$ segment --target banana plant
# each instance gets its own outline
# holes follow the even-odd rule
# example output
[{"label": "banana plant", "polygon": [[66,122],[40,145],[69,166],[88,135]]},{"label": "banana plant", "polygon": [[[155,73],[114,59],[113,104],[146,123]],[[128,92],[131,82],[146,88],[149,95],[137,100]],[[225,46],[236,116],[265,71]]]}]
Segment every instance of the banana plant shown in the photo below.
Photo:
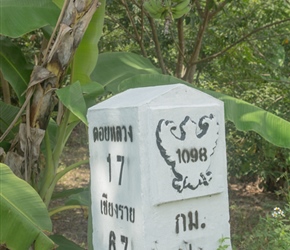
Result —
[{"label": "banana plant", "polygon": [[[0,56],[0,70],[4,78],[10,83],[18,97],[21,108],[19,109],[1,102],[0,127],[2,135],[0,155],[14,172],[31,184],[38,193],[44,204],[48,207],[57,181],[65,174],[71,170],[88,161],[81,161],[70,166],[59,172],[60,156],[67,140],[74,127],[81,121],[86,122],[82,114],[87,108],[87,103],[92,103],[94,99],[93,95],[102,91],[102,86],[90,80],[90,73],[95,66],[98,55],[97,44],[102,32],[105,4],[105,0],[65,1],[55,1],[55,5],[51,0],[29,0],[24,3],[18,0],[7,1],[0,0],[1,13],[5,13],[1,19]],[[48,42],[47,49],[40,52],[39,59],[33,69],[31,64],[27,63],[20,49],[14,46],[9,37],[18,37],[35,29],[42,29],[49,30],[47,25],[55,26]],[[55,94],[56,93],[64,108],[59,108],[59,115],[57,121],[51,119],[51,112],[54,106]],[[42,169],[37,165],[41,144],[45,158]],[[12,234],[4,234],[0,244],[8,246],[7,243]],[[69,67],[70,79],[67,87],[62,86]],[[20,117],[26,108],[26,124],[19,123]],[[76,102],[79,96],[86,93],[85,101],[81,104]],[[65,242],[62,238],[54,237],[58,244]],[[17,144],[28,154],[22,152],[18,153]],[[15,29],[10,25],[15,23],[22,28]],[[3,230],[9,229],[9,222],[0,229]],[[23,235],[31,235],[30,231],[25,229]],[[11,12],[16,10],[21,14],[14,16]],[[80,91],[75,95],[71,95],[75,90]],[[11,138],[15,139],[11,145]],[[2,113],[2,108],[7,111]],[[26,24],[21,26],[21,22]],[[20,137],[20,141],[15,140]]]},{"label": "banana plant", "polygon": [[9,167],[0,163],[0,181],[1,185],[0,196],[0,215],[1,219],[0,236],[0,248],[3,249],[27,249],[34,243],[35,249],[43,249],[47,250],[56,248],[55,244],[48,236],[52,231],[52,224],[47,211],[46,207],[34,189],[26,182],[15,176]]},{"label": "banana plant", "polygon": [[[96,67],[91,76],[93,80],[94,80],[103,84],[105,91],[116,94],[130,88],[133,88],[145,86],[152,86],[166,84],[182,83],[194,88],[196,88],[187,82],[172,76],[161,74],[159,69],[154,66],[149,60],[134,54],[123,52],[116,53],[108,53],[100,54]],[[223,101],[225,106],[225,119],[234,123],[237,128],[242,131],[254,131],[271,143],[277,146],[285,148],[290,148],[290,122],[247,102],[218,92],[211,91],[204,89],[198,89]],[[107,67],[110,63],[114,65],[113,69]],[[112,74],[111,70],[114,70],[115,74]]]},{"label": "banana plant", "polygon": [[[48,112],[40,112],[39,104],[35,104],[34,116],[31,123],[37,125],[39,120],[44,119],[43,126],[44,133],[42,133],[45,158],[44,168],[39,182],[30,182],[48,207],[57,181],[69,171],[88,161],[82,161],[69,166],[63,170],[59,170],[59,162],[62,151],[74,127],[80,122],[87,124],[86,115],[87,108],[96,103],[96,98],[104,94],[116,94],[129,88],[166,84],[181,83],[188,84],[187,82],[169,75],[163,75],[160,69],[156,68],[149,60],[137,55],[129,53],[106,53],[98,55],[98,51],[96,45],[101,35],[104,16],[105,0],[100,0],[96,12],[92,17],[82,40],[79,45],[73,60],[68,59],[62,60],[58,59],[75,48],[74,43],[68,50],[67,41],[72,41],[70,34],[75,30],[63,25],[58,29],[59,39],[56,38],[50,49],[44,52],[45,67],[41,68],[35,67],[33,72],[30,64],[25,62],[20,50],[12,49],[11,39],[0,37],[0,69],[15,91],[22,105],[34,94],[35,87],[42,83],[47,86],[55,79],[51,72],[57,76],[57,84],[49,89],[45,89],[44,93],[49,93],[51,97],[54,91],[64,107],[64,111],[59,113],[58,119],[51,119],[50,112],[51,108],[44,109]],[[63,6],[67,7],[74,1],[54,0],[55,6],[50,0],[29,0],[24,3],[19,0],[0,0],[0,11],[5,14],[1,20],[1,34],[10,37],[18,37],[34,29],[42,28],[46,25],[66,24],[61,20],[57,22],[57,15],[64,17],[65,10]],[[220,93],[203,90],[207,93],[221,99],[225,102],[225,109],[226,119],[233,121],[239,129],[246,131],[253,130],[272,143],[281,147],[290,148],[290,123],[253,105]],[[19,109],[0,102],[5,111],[0,113],[0,128],[2,133],[8,129]],[[66,208],[57,208],[49,213],[56,213],[72,206],[89,206],[88,189],[72,197],[68,202]],[[16,136],[19,123],[19,119],[0,146],[7,150],[11,145],[8,141]],[[61,86],[61,78],[65,73],[60,65],[70,68],[70,79],[67,86]],[[22,26],[20,30],[11,28],[11,17],[18,19],[18,24],[24,22],[31,24]],[[172,1],[172,5],[168,8],[168,12],[181,8],[180,3],[185,1]],[[17,11],[24,11],[16,16],[11,14],[13,4],[17,6]],[[77,3],[89,3],[86,5],[77,7],[86,9],[92,1],[81,1]],[[22,131],[27,133],[26,126],[22,126]],[[1,244],[6,244],[5,239],[1,240]],[[15,60],[17,54],[21,60]],[[56,5],[60,7],[63,11],[58,10]],[[33,15],[38,11],[41,15]],[[33,16],[33,21],[27,16]],[[22,97],[25,91],[26,98]],[[29,83],[29,75],[32,73]],[[32,130],[31,135],[36,131]],[[41,116],[46,113],[46,117]],[[2,20],[6,21],[2,24]]]}]

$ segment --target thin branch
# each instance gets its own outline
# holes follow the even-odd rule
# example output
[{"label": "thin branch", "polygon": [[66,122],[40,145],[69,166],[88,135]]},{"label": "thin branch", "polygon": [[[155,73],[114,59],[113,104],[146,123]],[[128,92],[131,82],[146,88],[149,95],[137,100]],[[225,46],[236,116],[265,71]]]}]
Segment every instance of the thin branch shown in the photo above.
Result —
[{"label": "thin branch", "polygon": [[210,15],[210,19],[213,17],[223,9],[225,5],[229,3],[228,1],[223,1],[225,2],[220,3],[215,10],[216,11],[211,12]]},{"label": "thin branch", "polygon": [[211,0],[207,0],[206,9],[205,7],[204,17],[203,21],[200,26],[199,29],[196,40],[195,48],[190,58],[188,67],[187,68],[185,75],[183,77],[184,80],[190,82],[190,84],[193,80],[193,77],[195,73],[196,68],[196,64],[194,62],[198,59],[201,49],[203,38],[207,27],[210,20],[210,14],[208,6],[209,6],[209,1]]},{"label": "thin branch", "polygon": [[[141,50],[143,54],[144,57],[147,57],[147,55],[144,45],[143,41],[144,39],[144,28],[145,30],[144,23],[144,19],[145,17],[143,4],[143,0],[141,0],[141,32],[140,36],[141,46]],[[138,6],[140,9],[139,5],[135,5]],[[136,4],[135,0],[134,3]]]},{"label": "thin branch", "polygon": [[153,18],[148,14],[147,16],[152,32],[153,39],[155,46],[156,55],[158,59],[159,65],[161,69],[163,74],[167,74],[166,66],[165,65],[161,51],[160,44],[158,37],[158,36],[155,24]]},{"label": "thin branch", "polygon": [[[108,20],[112,21],[114,23],[118,24],[120,28],[124,30],[126,34],[127,35],[132,38],[132,39],[137,41],[137,38],[130,32],[129,31],[125,26],[120,23],[119,19],[117,19],[111,15],[107,13],[105,14],[109,17]],[[119,27],[115,28],[118,29],[118,28]],[[105,33],[104,37],[106,35]]]},{"label": "thin branch", "polygon": [[178,46],[178,57],[176,67],[176,77],[181,78],[182,74],[184,59],[184,32],[183,25],[184,17],[182,17],[178,19],[177,23],[178,39],[178,43],[177,48]]},{"label": "thin branch", "polygon": [[203,13],[202,8],[200,4],[199,0],[195,1],[195,6],[196,4],[198,15],[199,13],[200,18],[203,18],[204,14],[204,11]]},{"label": "thin branch", "polygon": [[287,22],[289,22],[290,20],[290,18],[288,18],[283,20],[282,20],[269,24],[266,25],[258,28],[249,33],[238,40],[234,43],[229,46],[223,50],[212,55],[197,61],[193,62],[192,63],[192,64],[196,64],[204,62],[207,62],[214,59],[215,58],[222,55],[232,48],[239,44],[240,43],[244,41],[251,36],[267,28]]},{"label": "thin branch", "polygon": [[136,40],[139,45],[143,56],[146,57],[147,57],[147,54],[144,46],[143,41],[141,38],[135,23],[132,16],[126,0],[121,0],[121,3],[124,7],[126,11],[128,17],[133,28],[135,34]]},{"label": "thin branch", "polygon": [[133,2],[139,9],[143,8],[143,4],[144,0],[141,0],[141,4],[140,5],[137,1],[133,0],[132,0],[132,4]]}]

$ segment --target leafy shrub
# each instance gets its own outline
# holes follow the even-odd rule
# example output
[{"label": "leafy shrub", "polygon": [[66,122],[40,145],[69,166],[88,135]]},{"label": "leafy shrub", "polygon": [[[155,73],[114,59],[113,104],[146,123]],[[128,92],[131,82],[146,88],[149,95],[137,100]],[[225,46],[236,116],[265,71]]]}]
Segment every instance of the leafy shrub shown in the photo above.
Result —
[{"label": "leafy shrub", "polygon": [[269,250],[277,249],[282,250],[288,250],[290,245],[290,221],[289,216],[290,210],[289,205],[285,207],[285,212],[278,207],[274,208],[274,209],[271,215],[268,215],[264,218],[260,218],[260,222],[257,225],[252,232],[246,234],[243,245],[243,249],[249,249],[254,250],[258,249]]}]

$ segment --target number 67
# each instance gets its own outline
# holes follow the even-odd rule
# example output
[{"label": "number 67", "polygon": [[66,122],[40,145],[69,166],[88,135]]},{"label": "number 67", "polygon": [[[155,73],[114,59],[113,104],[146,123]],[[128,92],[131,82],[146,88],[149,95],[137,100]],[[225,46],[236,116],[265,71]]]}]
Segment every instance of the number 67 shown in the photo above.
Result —
[{"label": "number 67", "polygon": [[[109,237],[109,250],[116,250],[116,237],[114,232],[112,231],[111,230]],[[123,245],[124,243],[124,250],[127,250],[128,242],[128,237],[127,237],[123,235],[121,235],[121,241]]]}]

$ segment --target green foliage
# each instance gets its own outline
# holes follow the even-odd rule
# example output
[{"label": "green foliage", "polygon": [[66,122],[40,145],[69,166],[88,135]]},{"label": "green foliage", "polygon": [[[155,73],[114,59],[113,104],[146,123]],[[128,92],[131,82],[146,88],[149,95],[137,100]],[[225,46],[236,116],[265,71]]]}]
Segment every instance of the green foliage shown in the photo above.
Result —
[{"label": "green foliage", "polygon": [[27,87],[32,69],[32,65],[27,62],[20,48],[15,45],[10,39],[0,36],[0,70],[4,76],[6,80],[10,83],[14,90],[18,98],[20,103],[23,103],[25,98],[24,93]]},{"label": "green foliage", "polygon": [[224,102],[225,108],[225,115],[226,120],[234,122],[237,129],[241,131],[254,131],[273,144],[282,147],[286,148],[290,148],[289,122],[279,117],[256,106],[239,99],[214,92],[206,91],[208,93],[218,98]]},{"label": "green foliage", "polygon": [[79,246],[71,241],[67,240],[64,236],[58,235],[53,235],[49,237],[58,245],[57,250],[85,250]]},{"label": "green foliage", "polygon": [[24,1],[14,0],[0,0],[1,25],[0,26],[0,34],[11,37],[19,37],[29,32],[42,27],[49,25],[55,25],[57,18],[59,14],[59,9],[53,4],[51,0],[28,0]]},{"label": "green foliage", "polygon": [[57,90],[57,94],[60,100],[62,101],[63,105],[67,107],[75,116],[87,125],[86,115],[87,107],[86,109],[86,104],[84,100],[81,87],[80,82],[75,83],[67,86],[67,87],[60,89]]},{"label": "green foliage", "polygon": [[[3,134],[6,130],[15,117],[19,110],[20,109],[16,107],[11,105],[5,104],[4,102],[0,101],[1,110],[0,115],[0,133]],[[15,137],[17,132],[15,128],[14,130],[11,131],[7,138],[7,141],[8,141]],[[3,144],[3,141],[0,145],[0,146],[4,148],[2,144]],[[5,143],[9,145],[10,145],[8,142]],[[6,150],[8,150],[7,147]]]},{"label": "green foliage", "polygon": [[49,218],[47,209],[37,193],[28,183],[16,177],[12,172],[8,166],[0,163],[0,181],[1,185],[0,194],[0,219],[1,223],[0,232],[0,245],[4,245],[12,250],[24,249],[28,249],[34,242],[35,250],[54,249],[55,245],[52,240],[51,241],[47,235],[52,231],[52,226],[50,218]]},{"label": "green foliage", "polygon": [[105,90],[113,94],[119,93],[118,85],[124,80],[132,76],[143,74],[160,74],[160,70],[152,65],[149,60],[135,54],[123,52],[118,52],[112,53],[107,53],[99,55],[99,59],[95,68],[91,75],[92,80],[100,83],[104,86]]},{"label": "green foliage", "polygon": [[[201,6],[191,5],[191,11],[180,19],[168,21],[147,19],[143,8],[134,1],[126,1],[108,0],[106,21],[102,30],[106,1],[101,0],[102,5],[95,14],[77,51],[63,88],[56,91],[58,98],[65,107],[64,113],[59,109],[59,116],[52,115],[42,148],[45,159],[40,183],[36,188],[47,206],[51,199],[57,181],[70,170],[78,167],[85,162],[77,162],[63,169],[59,168],[60,156],[73,129],[80,121],[87,124],[86,115],[87,108],[109,96],[134,87],[179,83],[189,84],[180,79],[186,68],[192,66],[189,62],[194,54],[199,48],[198,41],[202,40],[197,58],[196,70],[193,81],[196,87],[224,101],[226,118],[231,122],[227,123],[229,174],[237,176],[260,176],[264,181],[265,185],[284,186],[289,182],[280,182],[283,178],[287,180],[290,161],[289,149],[289,110],[290,106],[289,93],[289,58],[290,53],[288,21],[290,12],[284,0],[275,1],[265,0],[226,1],[224,7],[219,9],[220,1],[198,1]],[[15,0],[0,0],[1,23],[0,34],[12,37],[18,37],[30,31],[38,29],[47,30],[46,25],[55,25],[59,11],[56,6],[61,7],[64,0],[29,0],[25,1]],[[20,49],[11,39],[0,36],[0,70],[13,88],[20,104],[24,101],[23,93],[27,86],[32,65],[26,62],[34,58],[29,52],[31,45]],[[1,102],[0,125],[1,133],[5,130],[18,109]],[[70,197],[67,206],[89,206],[88,190]],[[203,35],[199,32],[204,22],[202,10],[206,8],[210,11],[218,11],[206,26]],[[17,130],[17,124],[5,143],[6,148]],[[101,52],[109,52],[98,55],[97,44],[103,31],[104,35],[99,42]],[[67,243],[65,239],[56,236],[51,238],[58,242]],[[181,47],[181,36],[184,43],[184,47],[180,57]],[[162,49],[158,56],[156,51],[157,44]],[[181,62],[182,66],[178,73],[177,64]],[[163,59],[165,67],[161,67],[161,59]],[[164,75],[160,73],[165,71],[170,75]],[[288,243],[288,238],[280,238]],[[221,248],[226,247],[221,240]],[[56,117],[62,117],[61,122]],[[278,228],[285,227],[279,224]]]},{"label": "green foliage", "polygon": [[242,243],[243,249],[249,249],[256,250],[260,249],[269,250],[275,249],[284,250],[288,250],[290,243],[290,225],[289,214],[290,210],[288,205],[287,207],[286,205],[285,212],[280,209],[281,208],[275,207],[271,215],[267,215],[266,218],[261,218],[258,224],[251,233],[247,232],[244,238],[244,242]]},{"label": "green foliage", "polygon": [[93,17],[79,46],[74,57],[73,64],[72,66],[73,70],[71,73],[71,82],[80,81],[82,85],[91,81],[90,76],[97,62],[99,52],[98,47],[98,43],[100,38],[102,34],[102,29],[104,21],[105,12],[106,0],[99,0],[100,6],[97,10]]},{"label": "green foliage", "polygon": [[[107,91],[110,91],[114,94],[119,91],[123,91],[128,88],[177,83],[186,83],[184,81],[168,75],[156,74],[147,74],[154,71],[155,67],[151,64],[146,59],[139,56],[127,53],[108,53],[100,55],[100,58],[94,72],[102,72],[98,74],[93,72],[92,77],[96,76],[95,80],[103,83]],[[247,131],[251,130],[256,132],[275,145],[286,148],[290,148],[290,136],[289,132],[290,126],[289,122],[256,106],[236,98],[212,91],[204,90],[207,93],[222,100],[225,106],[225,115],[227,120],[233,121],[238,129],[242,131]],[[115,75],[111,73],[111,69],[105,66],[114,64]],[[145,69],[148,71],[140,73],[139,65],[143,72]]]},{"label": "green foliage", "polygon": [[[91,72],[95,66],[98,56],[97,43],[102,33],[102,28],[104,16],[105,0],[101,0],[102,5],[95,14],[86,32],[83,40],[76,52],[76,56],[70,70],[70,76],[64,85],[69,84],[57,92],[58,97],[66,108],[63,113],[60,113],[61,120],[57,120],[57,116],[52,115],[42,147],[43,154],[45,155],[43,164],[45,168],[39,167],[42,171],[40,174],[41,178],[37,186],[35,187],[44,203],[43,207],[48,206],[56,184],[61,177],[72,169],[76,168],[82,164],[87,163],[87,160],[75,163],[62,170],[58,170],[62,152],[69,137],[74,127],[81,121],[86,122],[86,111],[88,107],[96,103],[96,96],[103,92],[103,87],[99,84],[90,80],[90,76]],[[1,16],[1,33],[11,37],[17,37],[22,35],[27,32],[40,28],[46,25],[55,25],[60,11],[51,1],[39,1],[29,0],[25,2],[16,0],[8,1],[3,0],[0,4],[2,14],[5,9],[5,15]],[[1,36],[0,39],[0,69],[4,77],[13,87],[16,94],[22,104],[25,97],[23,94],[27,87],[32,67],[25,61],[33,55],[25,49],[31,44],[22,43],[21,38],[14,40]],[[15,107],[7,105],[1,102],[1,113],[0,122],[1,133],[5,130],[10,123],[18,109]],[[61,247],[61,249],[80,249],[67,240],[59,237],[53,237]],[[10,244],[11,237],[15,238],[14,227],[13,230],[1,235],[1,244],[5,242],[8,247],[7,238]],[[9,149],[9,142],[18,129],[18,122],[10,134],[0,146]],[[20,235],[29,239],[35,234],[30,230],[24,230]],[[36,240],[35,249],[48,249],[44,246],[40,247],[39,242],[44,239]],[[34,208],[34,203],[30,202],[28,210]],[[64,1],[57,1],[58,6],[62,6]],[[8,14],[10,19],[14,22],[7,22]],[[15,44],[20,44],[22,52]],[[40,232],[38,238],[44,238]],[[20,239],[17,244],[24,244]],[[4,222],[9,226],[10,221]],[[52,240],[48,238],[49,242],[53,244]],[[42,36],[42,33],[38,33],[37,36]],[[60,212],[64,208],[58,208]],[[0,208],[3,208],[1,199],[1,204]],[[46,26],[44,32],[48,30]],[[13,28],[14,23],[17,27]],[[13,181],[8,178],[7,181]],[[11,14],[12,8],[14,12]],[[11,249],[15,249],[13,245]]]},{"label": "green foliage", "polygon": [[[237,131],[234,123],[227,123],[227,133],[228,171],[230,176],[241,178],[245,180],[249,179],[254,180],[258,177],[262,181],[262,185],[268,190],[271,191],[288,188],[288,184],[285,178],[288,174],[289,163],[289,149],[279,147],[272,144],[267,141],[258,134],[251,132],[246,133],[241,131]],[[242,83],[230,85],[224,84],[219,84],[221,91],[238,98],[245,100],[278,116],[285,119],[282,124],[287,120],[290,120],[289,113],[290,104],[289,85],[279,82],[271,83],[263,82],[265,83],[256,84],[249,82],[240,82]],[[285,135],[279,135],[283,129],[283,125],[279,125],[278,120],[272,125],[276,128],[270,131],[277,134],[275,140],[280,141],[284,144],[290,142]],[[211,85],[206,84],[202,87],[215,89],[217,83]],[[273,126],[270,124],[267,128]]]},{"label": "green foliage", "polygon": [[225,250],[229,248],[227,247],[231,246],[227,244],[227,241],[231,239],[227,238],[223,237],[224,238],[219,239],[219,244],[220,244],[217,250]]}]

